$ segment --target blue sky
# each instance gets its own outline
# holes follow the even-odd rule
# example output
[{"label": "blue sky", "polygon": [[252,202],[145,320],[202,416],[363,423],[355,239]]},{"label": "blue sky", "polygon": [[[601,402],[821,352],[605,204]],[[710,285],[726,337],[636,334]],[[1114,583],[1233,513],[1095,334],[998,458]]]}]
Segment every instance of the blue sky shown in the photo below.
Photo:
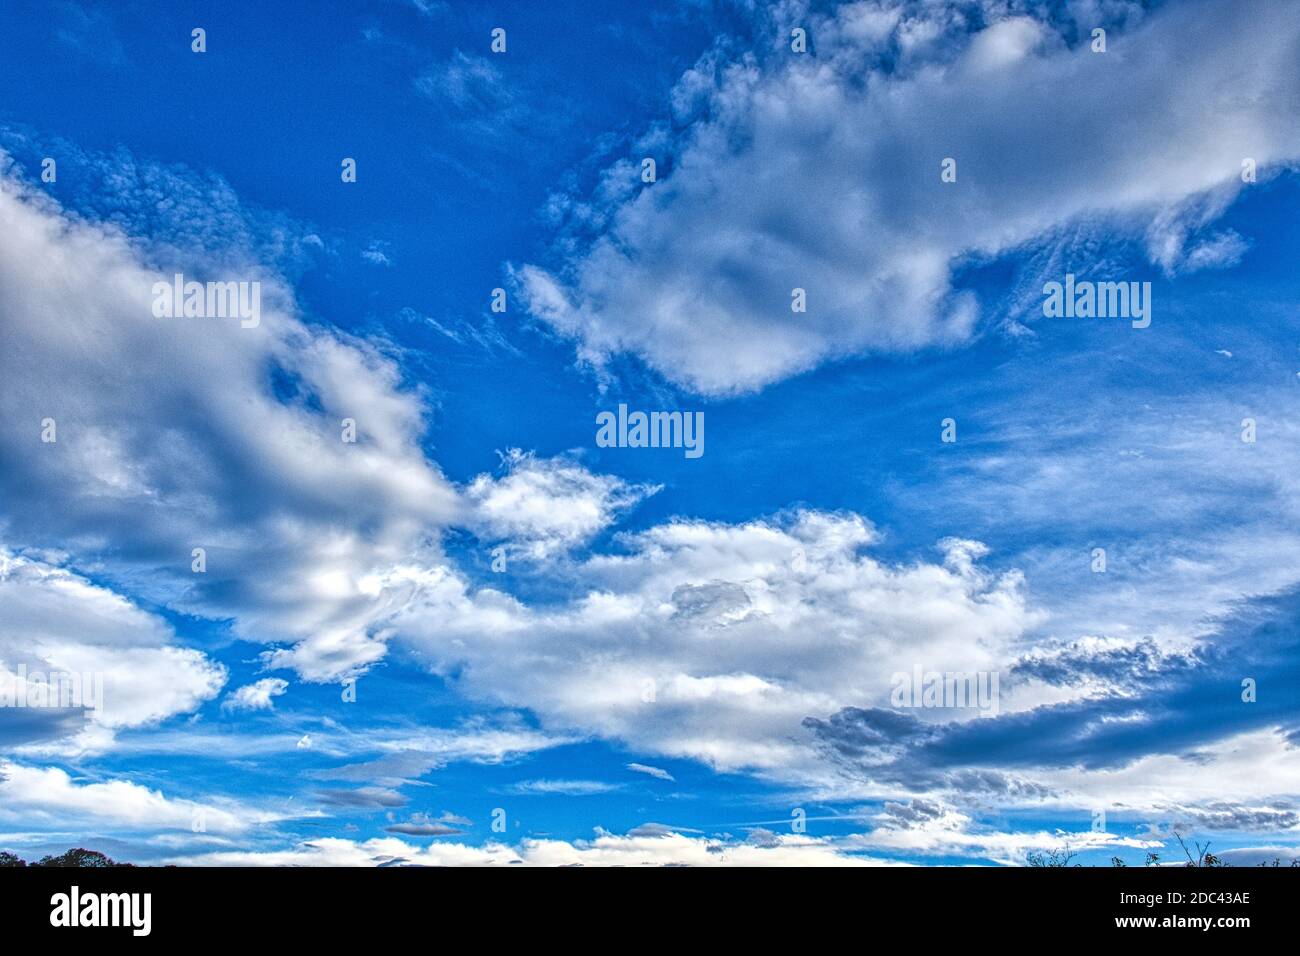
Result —
[{"label": "blue sky", "polygon": [[[1297,242],[1300,20],[1274,4],[869,0],[856,3],[468,4],[392,0],[362,5],[8,4],[0,117],[0,691],[34,672],[98,675],[103,706],[0,707],[0,846],[30,857],[83,844],[138,863],[1024,864],[1031,853],[1067,848],[1086,863],[1180,857],[1174,830],[1241,863],[1300,855],[1300,727]],[[1150,320],[1045,317],[1043,285],[1066,278],[1150,285]],[[704,450],[598,446],[596,415],[618,407],[704,416]],[[153,314],[154,282],[258,282],[259,320]],[[893,687],[915,671],[997,676],[996,707],[898,706]]]}]

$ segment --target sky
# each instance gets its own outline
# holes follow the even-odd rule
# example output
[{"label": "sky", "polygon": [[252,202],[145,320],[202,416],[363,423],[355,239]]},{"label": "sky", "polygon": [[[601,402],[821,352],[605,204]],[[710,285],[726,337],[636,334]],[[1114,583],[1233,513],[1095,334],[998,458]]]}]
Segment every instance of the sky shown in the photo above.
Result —
[{"label": "sky", "polygon": [[[29,859],[83,845],[135,863],[195,865],[1023,865],[1056,851],[1084,864],[1181,862],[1180,838],[1240,865],[1300,856],[1300,218],[1300,16],[1276,2],[947,0],[625,3],[40,3],[6,0],[0,75],[0,847]],[[1050,309],[1051,285],[1100,292],[1097,308]],[[651,412],[664,438],[648,448],[633,426]],[[245,311],[221,310],[220,283],[235,283]]]}]

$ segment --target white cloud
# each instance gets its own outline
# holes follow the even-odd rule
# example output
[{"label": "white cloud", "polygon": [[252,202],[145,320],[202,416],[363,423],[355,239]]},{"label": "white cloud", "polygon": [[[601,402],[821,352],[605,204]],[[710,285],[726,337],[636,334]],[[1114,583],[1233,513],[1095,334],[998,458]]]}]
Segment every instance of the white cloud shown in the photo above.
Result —
[{"label": "white cloud", "polygon": [[384,250],[386,243],[372,242],[369,247],[364,250],[360,253],[362,259],[374,265],[386,267],[392,267],[392,261]]},{"label": "white cloud", "polygon": [[[41,488],[41,508],[7,510],[8,538],[25,546],[62,546],[132,593],[192,614],[233,618],[236,637],[300,645],[293,660],[310,679],[324,679],[364,667],[384,655],[383,639],[370,631],[370,622],[410,596],[366,592],[361,581],[414,555],[437,562],[437,532],[463,508],[456,492],[419,449],[426,410],[422,394],[402,388],[397,365],[372,344],[306,325],[296,315],[291,294],[277,276],[253,265],[211,265],[239,261],[238,253],[176,265],[189,277],[261,281],[261,322],[255,329],[218,318],[158,319],[152,315],[152,284],[173,268],[153,269],[146,256],[184,256],[72,215],[7,174],[0,177],[0,284],[7,290],[0,309],[7,345],[0,353],[0,493],[19,501],[33,488]],[[192,549],[206,548],[206,572],[192,572]],[[57,442],[41,442],[42,420],[56,421]],[[342,441],[342,420],[356,420],[357,443]],[[51,314],[76,316],[75,321],[50,323]]]},{"label": "white cloud", "polygon": [[640,837],[605,835],[591,841],[524,840],[516,847],[491,842],[480,847],[441,841],[420,848],[393,837],[359,842],[340,839],[321,839],[282,851],[231,851],[172,858],[168,862],[180,865],[221,866],[376,866],[382,864],[437,866],[526,865],[535,866],[587,865],[591,866],[688,865],[699,866],[845,866],[888,865],[878,860],[843,853],[828,841],[806,837],[784,836],[773,846],[730,843],[676,834]]},{"label": "white cloud", "polygon": [[288,681],[278,678],[266,678],[238,688],[229,694],[222,704],[222,710],[234,711],[269,710],[274,708],[273,698],[283,695],[289,687]]},{"label": "white cloud", "polygon": [[1205,269],[1227,268],[1238,264],[1248,248],[1248,244],[1236,231],[1228,230],[1209,237],[1197,244],[1187,252],[1183,261],[1183,270],[1189,272]]},{"label": "white cloud", "polygon": [[521,782],[510,786],[510,792],[518,794],[554,794],[576,796],[606,793],[620,789],[619,785],[599,781],[556,779],[540,779]]},{"label": "white cloud", "polygon": [[[965,258],[999,255],[1072,223],[1104,223],[1124,234],[1147,237],[1151,258],[1168,271],[1230,264],[1241,250],[1231,238],[1197,240],[1196,233],[1221,214],[1240,189],[1241,159],[1252,156],[1262,168],[1300,157],[1300,119],[1292,108],[1300,83],[1292,66],[1300,22],[1273,16],[1269,5],[1199,3],[1159,10],[1131,29],[1112,32],[1106,54],[1093,53],[1086,42],[1072,50],[1045,25],[1018,15],[964,38],[975,4],[847,5],[829,16],[807,15],[816,54],[792,55],[785,48],[727,59],[713,51],[683,77],[677,96],[678,121],[687,125],[672,156],[671,172],[630,198],[572,204],[575,225],[595,223],[600,232],[583,250],[550,270],[528,263],[514,273],[532,313],[579,342],[580,357],[598,365],[617,353],[636,353],[671,381],[706,394],[750,391],[838,356],[957,344],[970,338],[980,311],[974,299],[951,286],[953,267]],[[807,290],[808,313],[791,314],[791,289]],[[940,182],[940,162],[957,159],[958,182]],[[1250,90],[1252,95],[1226,98],[1225,90]]]},{"label": "white cloud", "polygon": [[[75,752],[108,748],[117,730],[154,725],[171,716],[190,712],[217,695],[226,680],[226,669],[197,650],[179,646],[172,629],[163,619],[144,611],[121,596],[63,568],[0,548],[0,670],[0,679],[10,691],[26,695],[27,684],[48,684],[53,674],[78,675],[81,679],[80,699],[65,702],[89,709],[83,722],[59,725],[57,733],[43,734],[26,743],[28,752]],[[23,715],[0,710],[0,740],[5,736],[5,721]],[[21,668],[26,668],[27,682],[20,679]],[[103,699],[89,700],[98,691]]]},{"label": "white cloud", "polygon": [[538,561],[585,543],[614,522],[619,515],[659,488],[633,485],[612,476],[593,474],[575,462],[561,458],[541,459],[513,448],[504,457],[505,474],[498,478],[481,473],[466,488],[466,497],[474,504],[473,519],[482,537],[510,541],[516,553]]},{"label": "white cloud", "polygon": [[467,583],[444,571],[409,571],[420,580],[420,597],[392,621],[393,630],[464,694],[535,711],[552,730],[569,728],[625,741],[645,752],[695,758],[724,769],[750,767],[796,774],[815,763],[803,718],[849,706],[888,705],[891,674],[920,665],[981,672],[996,669],[1039,615],[1025,605],[1018,573],[994,574],[974,563],[978,550],[969,542],[949,541],[944,564],[887,565],[862,552],[876,536],[859,516],[802,512],[778,521],[756,521],[738,525],[679,521],[621,538],[626,555],[592,557],[573,570],[585,594],[560,605],[531,608],[493,589],[471,590]]},{"label": "white cloud", "polygon": [[[481,475],[459,492],[420,451],[426,405],[381,347],[305,325],[276,277],[266,274],[268,313],[256,331],[206,322],[159,324],[147,307],[154,270],[138,242],[70,215],[5,178],[0,184],[1,315],[12,346],[0,354],[0,491],[41,486],[47,502],[40,519],[9,513],[21,540],[67,547],[128,589],[186,611],[232,617],[237,637],[282,644],[266,661],[321,681],[368,666],[399,638],[470,697],[536,710],[546,732],[501,731],[493,740],[405,739],[376,744],[392,762],[359,770],[406,781],[447,759],[499,759],[585,733],[617,738],[645,750],[788,777],[816,772],[802,718],[885,702],[891,673],[916,666],[998,670],[1042,621],[1017,574],[987,571],[980,542],[946,538],[941,561],[888,564],[867,555],[876,534],[861,517],[815,513],[737,524],[673,521],[623,539],[626,552],[574,564],[578,597],[536,607],[470,582],[444,561],[436,539],[448,524],[462,524],[537,559],[585,545],[653,489],[590,473],[574,460],[509,453],[504,476]],[[559,279],[527,266],[519,272],[537,311],[584,340],[588,358],[636,350],[671,377],[707,392],[752,388],[841,352],[960,341],[971,330],[975,306],[949,290],[951,261],[968,251],[997,252],[1058,225],[1061,217],[1160,209],[1147,238],[1151,259],[1171,273],[1233,264],[1246,246],[1234,232],[1202,235],[1235,194],[1236,153],[1248,148],[1262,163],[1292,155],[1295,124],[1264,97],[1246,108],[1231,138],[1208,120],[1180,130],[1125,115],[1091,128],[1101,157],[1094,171],[1072,154],[1061,178],[1081,185],[1052,208],[1030,174],[1061,156],[1048,128],[1024,125],[1050,102],[1081,110],[1127,83],[1153,93],[1157,66],[1114,50],[1107,61],[1067,53],[1029,21],[1004,21],[943,67],[903,69],[850,96],[865,51],[894,37],[910,51],[935,50],[945,33],[922,18],[866,17],[861,5],[822,27],[850,39],[790,68],[699,66],[680,108],[706,111],[669,179],[634,200],[609,187],[611,236]],[[0,622],[0,655],[30,644],[66,669],[100,668],[129,690],[109,697],[117,727],[145,726],[216,696],[226,675],[199,652],[176,646],[169,626],[87,579],[40,561],[11,557],[0,581],[23,613]],[[1152,620],[1188,606],[1188,579],[1208,585],[1196,598],[1217,612],[1241,596],[1244,553],[1258,594],[1294,581],[1293,564],[1244,537],[1177,566],[1178,581],[1153,575],[1140,600]],[[1210,46],[1164,20],[1131,38],[1134,48],[1185,50],[1205,71],[1163,107],[1194,116],[1258,27],[1236,22]],[[939,193],[936,156],[958,151],[963,187],[1022,141],[1037,144],[1011,193]],[[621,839],[596,848],[542,842],[536,859],[642,859],[710,853],[704,842],[648,846]],[[1046,456],[1000,499],[1006,510],[1058,509],[1062,460]],[[272,677],[234,692],[230,705],[269,706],[288,683]],[[1268,77],[1288,40],[1268,37],[1243,62]],[[1113,598],[1101,630],[1130,636],[1144,626]],[[802,150],[845,122],[846,138],[829,142],[834,162],[807,163]],[[789,285],[807,286],[815,308],[807,317],[787,313]],[[335,842],[325,856],[373,858],[379,845]],[[294,734],[234,743],[272,753],[295,748]],[[327,750],[337,742],[315,728],[295,746]],[[362,442],[338,442],[340,418],[357,419]],[[190,547],[208,548],[207,576],[189,572]],[[43,416],[59,419],[58,445],[38,442]],[[926,140],[915,125],[930,115],[950,138]],[[769,221],[790,227],[797,249],[772,241]],[[80,323],[50,324],[41,317],[70,308]],[[191,753],[204,736],[159,738]],[[1126,153],[1106,123],[1129,122]],[[1002,226],[980,206],[993,200],[1008,209]],[[750,131],[754,146],[733,150],[731,132]],[[912,182],[906,170],[933,168],[932,182]],[[632,763],[627,769],[672,780],[665,770]],[[1177,782],[1187,766],[1151,765]],[[721,246],[715,223],[736,223]],[[1114,507],[1100,486],[1091,507]],[[275,397],[273,373],[295,397]],[[775,161],[756,167],[750,147]],[[932,203],[954,203],[937,221]]]},{"label": "white cloud", "polygon": [[1120,836],[1111,832],[1087,830],[1069,831],[1028,830],[1008,832],[978,826],[965,814],[946,809],[940,815],[911,826],[900,827],[882,826],[867,833],[855,835],[842,841],[845,848],[928,856],[982,857],[1004,865],[1024,865],[1030,852],[1044,853],[1065,850],[1075,853],[1093,850],[1148,849],[1163,846],[1159,840]]},{"label": "white cloud", "polygon": [[1235,734],[1185,753],[1148,753],[1122,766],[1100,770],[1077,767],[1044,770],[1038,775],[1044,782],[1066,794],[1076,802],[1176,819],[1185,807],[1223,802],[1248,806],[1265,804],[1278,799],[1293,797],[1300,789],[1300,749],[1288,740],[1282,727]]},{"label": "white cloud", "polygon": [[626,768],[631,771],[651,776],[664,781],[674,781],[674,777],[669,772],[664,769],[639,763],[634,762],[626,764]]},{"label": "white cloud", "polygon": [[178,829],[192,831],[197,821],[208,831],[216,833],[243,833],[255,826],[287,819],[285,814],[253,808],[228,800],[201,802],[167,797],[161,792],[125,780],[85,783],[77,783],[62,769],[51,767],[34,767],[0,760],[0,822],[8,824],[18,822],[25,827],[42,827],[64,830],[106,827],[129,830]]},{"label": "white cloud", "polygon": [[995,22],[974,35],[961,65],[973,78],[983,74],[1017,67],[1045,41],[1047,30],[1044,25],[1027,16],[1016,16]]}]

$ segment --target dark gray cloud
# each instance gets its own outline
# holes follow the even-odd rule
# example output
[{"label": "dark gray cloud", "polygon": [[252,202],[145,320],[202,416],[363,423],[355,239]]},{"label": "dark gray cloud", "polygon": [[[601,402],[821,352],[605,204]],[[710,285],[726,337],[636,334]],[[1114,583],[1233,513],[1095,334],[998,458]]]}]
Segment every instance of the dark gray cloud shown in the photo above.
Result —
[{"label": "dark gray cloud", "polygon": [[1198,829],[1213,831],[1279,831],[1293,829],[1300,825],[1300,812],[1290,807],[1244,807],[1224,802],[1219,802],[1196,808],[1187,808],[1179,811],[1181,816]]},{"label": "dark gray cloud", "polygon": [[803,726],[812,730],[818,740],[842,759],[859,760],[873,756],[880,756],[891,749],[913,746],[939,732],[938,727],[925,724],[910,714],[888,709],[847,707],[825,719],[809,717],[803,721]]},{"label": "dark gray cloud", "polygon": [[944,808],[938,803],[922,799],[915,799],[905,803],[886,801],[883,812],[886,818],[885,826],[907,827],[924,823],[942,816]]},{"label": "dark gray cloud", "polygon": [[701,831],[691,828],[668,825],[654,822],[647,822],[627,831],[627,837],[639,837],[652,836],[656,837],[672,835],[676,833],[700,833]]},{"label": "dark gray cloud", "polygon": [[380,809],[402,807],[408,802],[405,796],[393,790],[377,787],[364,787],[356,789],[324,789],[316,792],[317,798],[327,805],[338,807],[364,809]]},{"label": "dark gray cloud", "polygon": [[398,834],[417,836],[434,836],[457,835],[463,833],[464,831],[438,823],[405,823],[396,824],[385,827],[386,832]]},{"label": "dark gray cloud", "polygon": [[83,708],[30,708],[0,707],[0,750],[31,744],[48,742],[72,736],[85,728],[87,710]]}]

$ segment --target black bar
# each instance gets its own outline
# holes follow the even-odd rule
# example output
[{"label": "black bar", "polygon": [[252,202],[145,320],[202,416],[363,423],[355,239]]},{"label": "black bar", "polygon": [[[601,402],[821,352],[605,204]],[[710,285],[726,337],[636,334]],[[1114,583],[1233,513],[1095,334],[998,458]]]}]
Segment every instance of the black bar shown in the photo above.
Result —
[{"label": "black bar", "polygon": [[[30,868],[0,871],[0,918],[6,944],[70,935],[170,943],[270,940],[332,943],[443,937],[455,927],[486,929],[488,940],[517,933],[537,944],[609,930],[620,934],[605,941],[674,939],[684,926],[729,937],[802,927],[829,941],[835,934],[897,934],[917,942],[1011,941],[1004,933],[1052,933],[1043,939],[1115,938],[1186,939],[1190,933],[1228,944],[1255,930],[1279,933],[1292,927],[1300,868],[905,868],[798,870],[651,868],[533,870],[398,868],[374,869],[204,869],[172,868],[61,869]],[[52,927],[55,893],[68,895],[75,884],[83,904],[88,893],[150,893],[148,937],[135,937],[131,927]],[[1153,925],[1117,925],[1124,919],[1153,920]]]}]

